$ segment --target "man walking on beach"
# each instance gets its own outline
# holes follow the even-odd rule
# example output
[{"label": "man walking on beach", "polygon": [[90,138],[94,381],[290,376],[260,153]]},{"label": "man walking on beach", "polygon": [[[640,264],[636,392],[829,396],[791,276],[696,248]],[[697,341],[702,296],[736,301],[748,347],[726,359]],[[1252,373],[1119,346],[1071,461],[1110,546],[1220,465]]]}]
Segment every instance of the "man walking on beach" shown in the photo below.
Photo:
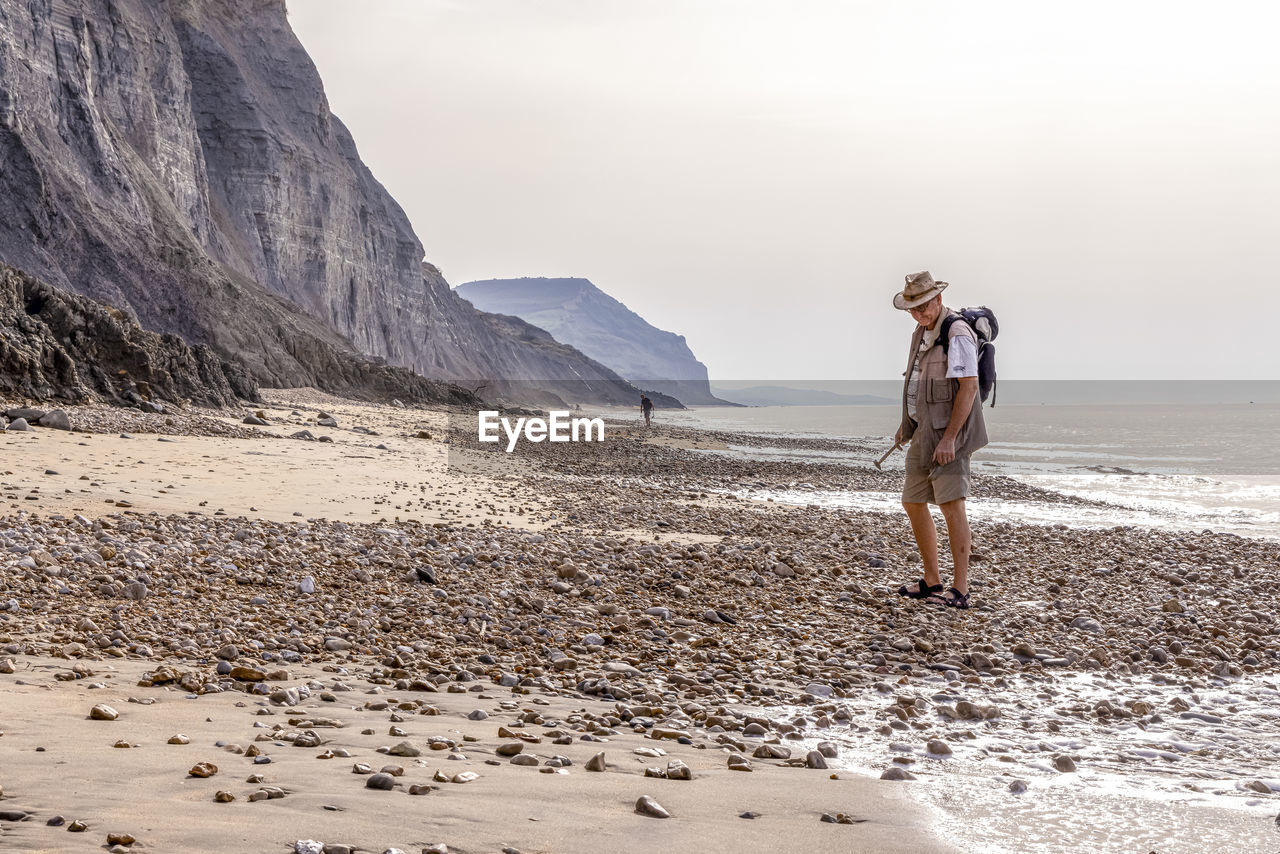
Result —
[{"label": "man walking on beach", "polygon": [[651,426],[651,417],[653,409],[653,404],[650,398],[643,394],[641,396],[641,406],[645,424],[647,427]]},{"label": "man walking on beach", "polygon": [[[971,545],[971,533],[964,506],[970,487],[970,454],[987,444],[987,435],[978,396],[977,339],[973,329],[959,316],[950,324],[946,351],[939,341],[944,318],[955,313],[942,304],[941,294],[949,283],[934,280],[928,271],[907,275],[904,289],[893,297],[894,308],[909,312],[918,325],[912,337],[904,384],[902,417],[894,445],[909,441],[902,504],[909,518],[924,566],[923,579],[898,587],[899,595],[960,608],[969,608],[968,567]],[[928,504],[938,504],[946,521],[954,567],[952,585],[944,590],[938,566],[937,533]]]}]

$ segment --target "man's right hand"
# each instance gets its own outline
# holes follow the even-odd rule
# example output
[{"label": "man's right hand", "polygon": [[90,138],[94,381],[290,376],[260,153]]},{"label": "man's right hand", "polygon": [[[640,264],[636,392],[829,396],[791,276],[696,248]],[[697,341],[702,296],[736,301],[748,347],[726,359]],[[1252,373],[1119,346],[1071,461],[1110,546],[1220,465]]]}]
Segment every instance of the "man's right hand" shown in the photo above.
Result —
[{"label": "man's right hand", "polygon": [[902,436],[902,428],[900,424],[895,434],[895,446],[901,446],[903,441]]}]

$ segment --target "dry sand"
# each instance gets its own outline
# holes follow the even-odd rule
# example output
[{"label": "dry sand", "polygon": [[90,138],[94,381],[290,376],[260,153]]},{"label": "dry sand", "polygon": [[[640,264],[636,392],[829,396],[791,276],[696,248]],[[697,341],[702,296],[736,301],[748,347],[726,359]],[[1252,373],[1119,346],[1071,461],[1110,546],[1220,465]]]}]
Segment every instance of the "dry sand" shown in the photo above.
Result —
[{"label": "dry sand", "polygon": [[[54,673],[68,671],[67,660],[24,657],[22,671],[2,681],[4,808],[30,811],[32,820],[3,824],[0,849],[45,852],[100,850],[109,832],[129,832],[153,851],[267,852],[288,850],[296,839],[314,839],[379,852],[393,846],[412,853],[442,841],[455,852],[498,852],[509,846],[524,852],[777,851],[938,851],[900,787],[827,771],[775,767],[759,761],[751,774],[726,770],[725,752],[652,740],[625,730],[603,741],[528,745],[538,756],[565,755],[573,761],[566,774],[543,774],[495,756],[500,725],[541,736],[543,728],[516,725],[514,713],[500,709],[509,692],[419,694],[389,690],[373,698],[364,693],[375,686],[345,675],[339,679],[354,688],[331,703],[312,698],[293,708],[273,707],[264,699],[233,693],[190,695],[180,689],[135,687],[146,662],[93,663],[94,676],[71,683],[54,681]],[[342,729],[316,728],[324,746],[303,749],[281,741],[255,741],[263,729],[316,715],[344,722]],[[541,707],[522,697],[519,706],[567,720],[575,710],[613,711],[610,702],[577,703],[549,695]],[[439,715],[406,715],[403,723],[391,724],[393,712],[364,710],[366,700],[427,700]],[[364,788],[367,777],[351,773],[356,762],[406,769],[392,792]],[[409,784],[429,784],[436,772],[478,771],[479,778],[467,784],[443,783],[424,797],[406,794]],[[693,781],[644,778],[644,769],[679,758],[693,770]],[[246,797],[262,786],[245,782],[252,773],[287,791],[286,797],[250,803]],[[634,814],[635,801],[647,793],[674,816],[663,821]],[[338,682],[334,674],[296,667],[285,685]],[[247,748],[256,743],[273,761],[264,765],[214,746],[219,741]],[[432,735],[456,740],[466,759],[449,760],[450,752],[426,749]],[[390,757],[375,751],[407,740],[423,751],[419,758]],[[116,721],[89,721],[89,709],[102,702],[121,713]],[[79,835],[44,823],[55,815],[89,824]],[[852,814],[862,823],[842,826],[818,821],[822,812]],[[217,764],[218,774],[204,780],[186,774],[198,761]],[[582,766],[601,750],[610,766],[605,773],[588,773]],[[649,760],[631,752],[644,746],[663,748],[669,756]],[[350,758],[317,759],[318,754],[343,747]],[[235,794],[233,803],[215,803],[218,789]],[[489,711],[487,721],[467,720],[475,708]],[[191,740],[186,746],[166,743],[179,732]],[[761,814],[754,821],[737,817],[746,810]],[[390,726],[402,728],[407,736],[388,736]],[[154,697],[153,706],[130,702]],[[135,747],[112,747],[119,739]]]},{"label": "dry sand", "polygon": [[[236,418],[218,418],[256,437],[248,439],[206,435],[91,433],[56,431],[0,432],[0,456],[9,461],[0,481],[0,492],[10,511],[35,510],[95,517],[127,509],[142,513],[191,513],[287,521],[297,518],[324,518],[358,522],[393,521],[399,517],[429,521],[494,519],[518,525],[523,520],[509,509],[510,488],[476,476],[485,463],[480,459],[463,471],[449,468],[446,413],[352,405],[328,406],[344,427],[332,430],[315,426],[312,418],[290,416],[294,408],[252,407],[274,418],[270,428],[243,427]],[[291,440],[280,437],[306,429],[333,442]],[[365,426],[377,435],[350,432],[353,425]],[[416,438],[419,432],[429,433],[432,439]]]}]

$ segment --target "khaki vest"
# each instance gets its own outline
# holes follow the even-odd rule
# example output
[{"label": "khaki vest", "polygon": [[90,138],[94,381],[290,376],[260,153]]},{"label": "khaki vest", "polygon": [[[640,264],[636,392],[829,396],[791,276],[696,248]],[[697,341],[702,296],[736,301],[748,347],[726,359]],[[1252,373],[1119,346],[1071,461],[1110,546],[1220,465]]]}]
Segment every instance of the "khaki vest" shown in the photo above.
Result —
[{"label": "khaki vest", "polygon": [[[946,377],[949,362],[940,342],[920,356],[920,377],[917,389],[916,412],[918,422],[911,419],[907,410],[907,390],[914,361],[925,331],[924,327],[918,326],[912,338],[904,381],[902,401],[902,436],[904,441],[923,441],[922,453],[923,459],[930,459],[950,420],[953,402],[959,390],[959,379]],[[976,395],[969,416],[956,437],[956,457],[967,455],[985,446],[988,440],[980,399]],[[950,339],[963,336],[976,339],[975,334],[966,322],[956,321],[950,328]]]}]

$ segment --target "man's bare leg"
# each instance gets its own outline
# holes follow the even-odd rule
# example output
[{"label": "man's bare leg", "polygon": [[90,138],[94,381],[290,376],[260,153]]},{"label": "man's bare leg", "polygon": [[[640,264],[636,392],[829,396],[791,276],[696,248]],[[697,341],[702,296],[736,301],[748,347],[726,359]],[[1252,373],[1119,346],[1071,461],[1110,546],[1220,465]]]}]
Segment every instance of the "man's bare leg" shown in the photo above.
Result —
[{"label": "man's bare leg", "polygon": [[971,531],[967,518],[964,498],[960,498],[939,506],[946,521],[954,567],[954,576],[952,586],[961,593],[968,594],[968,573],[971,548]]},{"label": "man's bare leg", "polygon": [[938,563],[937,540],[937,531],[928,504],[903,501],[903,506],[909,518],[924,567],[923,577],[927,585],[932,586],[941,584]]}]

